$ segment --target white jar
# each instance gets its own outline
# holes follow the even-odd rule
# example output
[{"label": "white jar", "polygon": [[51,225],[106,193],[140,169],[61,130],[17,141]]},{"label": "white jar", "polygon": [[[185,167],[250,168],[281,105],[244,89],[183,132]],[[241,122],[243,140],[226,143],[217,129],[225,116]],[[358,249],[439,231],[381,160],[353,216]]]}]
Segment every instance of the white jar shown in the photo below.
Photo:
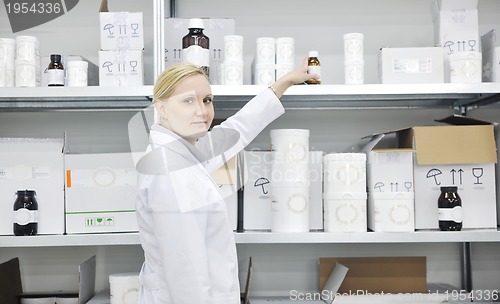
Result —
[{"label": "white jar", "polygon": [[238,61],[238,62],[243,60],[243,43],[244,39],[243,36],[237,35],[228,35],[224,36],[224,61],[227,62],[234,61]]},{"label": "white jar", "polygon": [[15,65],[15,87],[36,87],[36,77],[37,67],[35,59],[31,60],[16,60]]},{"label": "white jar", "polygon": [[88,85],[88,62],[84,61],[67,61],[66,64],[66,85],[74,87],[82,87]]},{"label": "white jar", "polygon": [[222,84],[227,85],[243,85],[243,72],[244,64],[243,60],[239,60],[241,61],[235,61],[225,62],[221,64],[222,76],[223,74],[222,80]]},{"label": "white jar", "polygon": [[363,60],[363,45],[364,35],[361,33],[348,33],[343,35],[344,43],[344,61],[346,64],[354,60]]},{"label": "white jar", "polygon": [[16,60],[35,60],[37,55],[39,55],[39,43],[37,37],[31,36],[17,36],[16,39]]},{"label": "white jar", "polygon": [[482,83],[482,53],[478,52],[471,51],[469,52],[460,52],[454,53],[449,55],[450,71],[450,83]]},{"label": "white jar", "polygon": [[276,58],[276,40],[275,38],[267,37],[259,37],[261,38],[257,38],[256,53],[256,63],[259,64],[272,64],[274,65],[276,61],[275,56]]},{"label": "white jar", "polygon": [[286,37],[281,37],[276,39],[276,63],[279,64],[293,64],[294,62],[295,51],[294,46],[294,38]]},{"label": "white jar", "polygon": [[11,38],[0,38],[0,64],[3,63],[6,65],[5,69],[13,70],[15,65],[16,44],[16,40]]}]

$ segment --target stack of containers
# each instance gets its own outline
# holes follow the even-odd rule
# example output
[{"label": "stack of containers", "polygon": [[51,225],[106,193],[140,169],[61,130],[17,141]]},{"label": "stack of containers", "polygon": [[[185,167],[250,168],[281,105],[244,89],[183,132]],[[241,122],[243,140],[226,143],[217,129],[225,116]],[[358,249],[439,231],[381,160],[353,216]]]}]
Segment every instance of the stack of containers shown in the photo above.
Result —
[{"label": "stack of containers", "polygon": [[310,183],[309,164],[309,130],[301,129],[275,129],[270,132],[271,137],[272,151],[271,176],[272,182],[270,192],[272,200],[271,232],[309,232],[309,209],[309,187]]},{"label": "stack of containers", "polygon": [[294,69],[294,59],[295,53],[294,42],[294,38],[286,37],[281,37],[276,39],[276,79],[280,78],[287,73]]},{"label": "stack of containers", "polygon": [[243,85],[243,71],[244,67],[243,54],[243,45],[244,37],[239,35],[225,35],[224,38],[224,52],[225,56],[224,61],[221,65],[221,84],[226,85]]},{"label": "stack of containers", "polygon": [[364,68],[363,45],[364,35],[361,33],[348,33],[343,35],[344,43],[344,60],[345,80],[345,84],[364,84]]},{"label": "stack of containers", "polygon": [[253,84],[258,85],[264,85],[269,86],[275,82],[276,78],[275,72],[276,60],[276,39],[271,37],[261,37],[256,39],[256,55],[255,59],[253,63]]},{"label": "stack of containers", "polygon": [[15,39],[11,38],[0,38],[0,87],[14,87],[15,83],[15,61],[16,47],[16,43]]},{"label": "stack of containers", "polygon": [[366,180],[366,153],[332,153],[324,156],[324,226],[325,232],[367,232],[367,203]]},{"label": "stack of containers", "polygon": [[40,85],[40,65],[39,42],[36,36],[17,36],[15,40],[16,47],[15,60],[15,87],[35,87]]}]

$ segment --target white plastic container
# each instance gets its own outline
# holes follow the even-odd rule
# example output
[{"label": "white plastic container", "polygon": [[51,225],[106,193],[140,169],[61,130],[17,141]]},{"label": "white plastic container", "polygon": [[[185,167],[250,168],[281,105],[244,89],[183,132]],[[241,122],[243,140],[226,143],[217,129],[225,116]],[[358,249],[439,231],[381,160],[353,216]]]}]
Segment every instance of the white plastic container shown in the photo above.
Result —
[{"label": "white plastic container", "polygon": [[5,87],[6,85],[6,76],[7,70],[6,72],[6,67],[5,63],[1,63],[0,61],[0,87]]},{"label": "white plastic container", "polygon": [[68,61],[66,64],[66,85],[73,87],[83,87],[88,85],[88,62],[84,61]]},{"label": "white plastic container", "polygon": [[109,276],[110,290],[110,304],[137,304],[138,300],[138,296],[140,287],[139,274],[131,272],[132,273],[124,273],[112,274]]},{"label": "white plastic container", "polygon": [[0,38],[0,64],[5,64],[5,69],[13,70],[15,65],[16,47],[16,40],[12,38]]},{"label": "white plastic container", "polygon": [[[379,232],[413,232],[415,229],[414,192],[369,192],[368,209],[368,226],[371,230]],[[436,215],[436,222],[437,220],[437,213]]]},{"label": "white plastic container", "polygon": [[295,39],[290,37],[281,37],[276,39],[276,63],[279,64],[293,64],[294,62],[295,50]]},{"label": "white plastic container", "polygon": [[243,59],[239,61],[231,61],[222,63],[221,66],[222,77],[221,81],[223,85],[243,85],[244,62]]},{"label": "white plastic container", "polygon": [[243,47],[244,37],[240,35],[228,35],[224,36],[224,61],[227,62],[234,61],[238,62],[243,60]]},{"label": "white plastic container", "polygon": [[325,232],[367,232],[367,196],[366,192],[354,193],[356,192],[347,192],[343,193],[339,192],[337,193],[324,193],[324,206],[325,210],[324,215],[324,228]]},{"label": "white plastic container", "polygon": [[364,35],[361,33],[348,33],[343,35],[344,43],[344,62],[349,63],[352,61],[364,60],[363,55],[364,57],[363,50],[364,46],[363,45]]},{"label": "white plastic container", "polygon": [[299,181],[302,182],[309,182],[309,130],[303,129],[275,129],[270,131],[272,156],[272,166],[271,177],[274,182],[278,182],[291,183]]},{"label": "white plastic container", "polygon": [[270,64],[274,65],[276,62],[276,39],[271,37],[261,37],[256,39],[256,57],[255,59],[258,64]]},{"label": "white plastic container", "polygon": [[324,164],[324,193],[339,192],[343,193],[347,192],[352,193],[366,192],[366,153],[331,153],[324,156],[323,160]]},{"label": "white plastic container", "polygon": [[281,183],[273,182],[271,185],[271,211],[272,215],[271,232],[291,232],[296,233],[305,232],[309,232],[310,211],[309,196],[309,182]]},{"label": "white plastic container", "polygon": [[39,56],[39,45],[38,38],[33,36],[16,36],[16,60],[25,60],[27,61],[36,60],[36,56]]},{"label": "white plastic container", "polygon": [[449,55],[450,71],[450,83],[482,83],[482,53],[478,52],[468,51],[470,52],[459,52],[453,53]]},{"label": "white plastic container", "polygon": [[15,85],[15,67],[14,65],[14,69],[11,70],[7,69],[5,75],[5,87],[14,87]]},{"label": "white plastic container", "polygon": [[253,84],[258,85],[262,85],[269,86],[273,84],[276,80],[276,75],[275,64],[261,63],[257,63],[254,68],[253,83]]},{"label": "white plastic container", "polygon": [[15,87],[35,87],[37,83],[37,64],[36,60],[16,60],[15,67]]},{"label": "white plastic container", "polygon": [[286,74],[294,70],[295,66],[293,63],[282,63],[276,65],[276,79],[278,79],[285,75]]},{"label": "white plastic container", "polygon": [[364,61],[362,60],[351,60],[350,62],[346,62],[344,65],[344,74],[345,84],[363,84],[364,82]]}]

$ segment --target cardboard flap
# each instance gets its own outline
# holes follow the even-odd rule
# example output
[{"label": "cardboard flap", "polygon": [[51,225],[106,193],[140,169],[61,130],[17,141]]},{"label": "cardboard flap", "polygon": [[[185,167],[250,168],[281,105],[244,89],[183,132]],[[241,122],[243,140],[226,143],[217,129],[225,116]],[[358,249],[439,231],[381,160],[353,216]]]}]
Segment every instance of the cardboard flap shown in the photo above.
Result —
[{"label": "cardboard flap", "polygon": [[461,126],[417,127],[413,128],[417,163],[420,165],[439,164],[455,164],[488,163],[497,163],[496,145],[494,138],[494,125],[480,126],[467,125],[469,126]]},{"label": "cardboard flap", "polygon": [[460,115],[453,115],[440,119],[434,120],[437,122],[445,123],[451,125],[492,125],[492,123],[487,121],[482,120],[464,116]]},{"label": "cardboard flap", "polygon": [[14,258],[10,260],[1,264],[0,265],[0,303],[5,304],[18,304],[18,295],[22,293],[22,285],[20,273],[19,262],[19,258]]},{"label": "cardboard flap", "polygon": [[478,0],[437,0],[437,4],[439,9],[442,11],[446,11],[465,10],[463,9],[470,10],[477,10]]},{"label": "cardboard flap", "polygon": [[322,290],[336,263],[340,263],[346,266],[349,270],[338,292],[347,294],[361,290],[372,294],[384,292],[385,293],[418,293],[427,291],[426,272],[426,257],[370,257],[366,258],[320,258],[320,288]]},{"label": "cardboard flap", "polygon": [[99,12],[109,12],[108,5],[108,1],[106,0],[102,0],[100,5]]},{"label": "cardboard flap", "polygon": [[482,36],[481,37],[481,47],[483,52],[485,52],[491,50],[496,47],[496,33],[495,29],[492,29]]}]

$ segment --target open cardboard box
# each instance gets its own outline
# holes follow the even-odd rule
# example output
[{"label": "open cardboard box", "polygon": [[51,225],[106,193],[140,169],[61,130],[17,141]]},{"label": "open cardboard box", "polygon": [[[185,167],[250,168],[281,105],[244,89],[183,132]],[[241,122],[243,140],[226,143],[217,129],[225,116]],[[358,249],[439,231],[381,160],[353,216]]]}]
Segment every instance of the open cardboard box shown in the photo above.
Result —
[{"label": "open cardboard box", "polygon": [[58,291],[36,292],[23,292],[21,277],[20,273],[19,258],[14,258],[1,264],[0,265],[0,303],[5,304],[19,304],[22,298],[70,298],[74,298],[78,300],[74,303],[85,304],[94,295],[95,285],[96,263],[96,256],[93,256],[79,265],[79,283],[78,290],[74,291]]}]

